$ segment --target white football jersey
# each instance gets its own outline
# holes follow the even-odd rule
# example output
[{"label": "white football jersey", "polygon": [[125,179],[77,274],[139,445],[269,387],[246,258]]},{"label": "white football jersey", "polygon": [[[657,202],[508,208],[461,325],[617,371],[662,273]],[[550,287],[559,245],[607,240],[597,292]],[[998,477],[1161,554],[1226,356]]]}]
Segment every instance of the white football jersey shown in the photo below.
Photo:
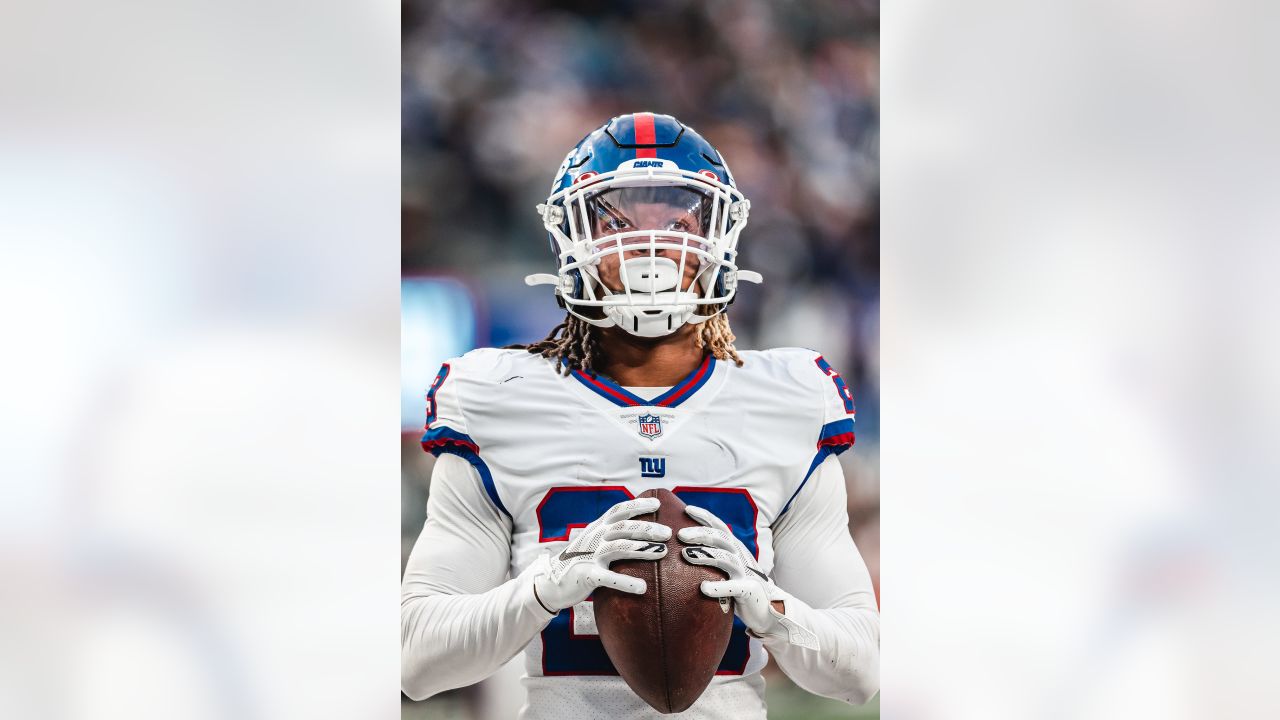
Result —
[{"label": "white football jersey", "polygon": [[[657,397],[647,400],[602,376],[558,374],[555,362],[521,350],[480,349],[444,364],[428,392],[425,450],[458,454],[475,465],[490,501],[512,520],[511,574],[516,576],[544,552],[559,552],[576,528],[585,527],[611,506],[654,488],[669,488],[687,504],[705,507],[726,522],[768,573],[774,565],[772,527],[822,460],[853,445],[854,402],[845,381],[813,350],[789,348],[741,353],[743,367],[708,357],[685,379]],[[525,649],[528,701],[520,717],[576,720],[603,717],[619,720],[659,716],[620,679],[597,636],[590,598],[556,616]],[[764,717],[764,683],[759,673],[768,659],[763,647],[736,617],[731,642],[711,686],[683,717],[706,718]]]}]

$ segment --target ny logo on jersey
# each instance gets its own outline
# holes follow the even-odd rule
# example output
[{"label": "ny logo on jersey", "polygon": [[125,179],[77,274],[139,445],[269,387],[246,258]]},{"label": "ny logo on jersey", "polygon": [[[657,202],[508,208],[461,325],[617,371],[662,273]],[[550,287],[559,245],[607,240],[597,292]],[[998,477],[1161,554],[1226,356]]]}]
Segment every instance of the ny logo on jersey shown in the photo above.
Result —
[{"label": "ny logo on jersey", "polygon": [[665,476],[665,462],[666,458],[656,457],[640,457],[641,477],[652,478],[661,478]]},{"label": "ny logo on jersey", "polygon": [[639,426],[639,433],[643,436],[652,439],[662,435],[661,418],[653,414],[644,414],[639,416],[638,420]]}]

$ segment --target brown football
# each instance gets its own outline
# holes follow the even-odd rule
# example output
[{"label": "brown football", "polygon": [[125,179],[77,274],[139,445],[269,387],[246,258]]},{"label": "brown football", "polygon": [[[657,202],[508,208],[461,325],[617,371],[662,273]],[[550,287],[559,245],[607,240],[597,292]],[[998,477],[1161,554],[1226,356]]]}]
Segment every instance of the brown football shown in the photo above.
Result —
[{"label": "brown football", "polygon": [[630,560],[613,563],[612,570],[647,581],[646,594],[636,595],[599,587],[594,594],[595,619],[600,640],[618,672],[636,694],[661,713],[676,713],[688,709],[709,685],[727,649],[733,625],[732,607],[702,594],[699,587],[703,580],[724,580],[726,575],[717,569],[690,564],[680,553],[684,545],[674,536],[680,529],[698,524],[684,512],[685,504],[667,489],[643,492],[639,497],[656,497],[662,502],[657,512],[635,518],[667,525],[673,529],[666,558],[656,561]]}]

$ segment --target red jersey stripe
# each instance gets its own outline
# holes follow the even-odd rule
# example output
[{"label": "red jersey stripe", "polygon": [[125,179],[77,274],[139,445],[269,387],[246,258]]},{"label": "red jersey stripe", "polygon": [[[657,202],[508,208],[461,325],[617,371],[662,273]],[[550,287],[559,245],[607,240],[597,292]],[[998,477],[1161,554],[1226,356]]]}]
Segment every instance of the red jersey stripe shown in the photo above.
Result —
[{"label": "red jersey stripe", "polygon": [[710,355],[707,355],[704,359],[702,364],[696,373],[691,377],[685,381],[684,386],[674,394],[657,404],[660,406],[669,407],[689,393],[690,389],[694,387],[705,375],[710,365]]}]

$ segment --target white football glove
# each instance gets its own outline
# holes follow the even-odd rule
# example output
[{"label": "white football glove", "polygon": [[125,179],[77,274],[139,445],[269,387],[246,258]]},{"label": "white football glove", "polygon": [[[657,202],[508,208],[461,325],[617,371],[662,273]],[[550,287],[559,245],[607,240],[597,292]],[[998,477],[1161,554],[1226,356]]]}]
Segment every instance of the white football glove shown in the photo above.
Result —
[{"label": "white football glove", "polygon": [[686,513],[703,526],[681,529],[677,535],[678,539],[689,546],[682,550],[683,557],[690,563],[714,567],[728,573],[729,579],[721,581],[702,581],[700,591],[711,598],[734,598],[735,613],[756,637],[781,638],[792,644],[814,650],[818,650],[818,641],[815,633],[775,609],[771,603],[781,601],[785,606],[802,603],[777,587],[761,569],[750,551],[732,533],[729,527],[711,512],[696,506],[686,506]]},{"label": "white football glove", "polygon": [[572,539],[562,551],[549,553],[539,557],[532,569],[535,576],[534,589],[539,602],[550,612],[557,612],[585,600],[595,588],[603,586],[630,593],[643,594],[647,588],[646,581],[611,571],[608,566],[614,561],[633,559],[657,560],[667,555],[665,542],[671,538],[671,528],[661,524],[629,519],[637,515],[655,512],[661,504],[657,498],[641,498],[620,503],[607,510],[602,516],[574,534]]}]

